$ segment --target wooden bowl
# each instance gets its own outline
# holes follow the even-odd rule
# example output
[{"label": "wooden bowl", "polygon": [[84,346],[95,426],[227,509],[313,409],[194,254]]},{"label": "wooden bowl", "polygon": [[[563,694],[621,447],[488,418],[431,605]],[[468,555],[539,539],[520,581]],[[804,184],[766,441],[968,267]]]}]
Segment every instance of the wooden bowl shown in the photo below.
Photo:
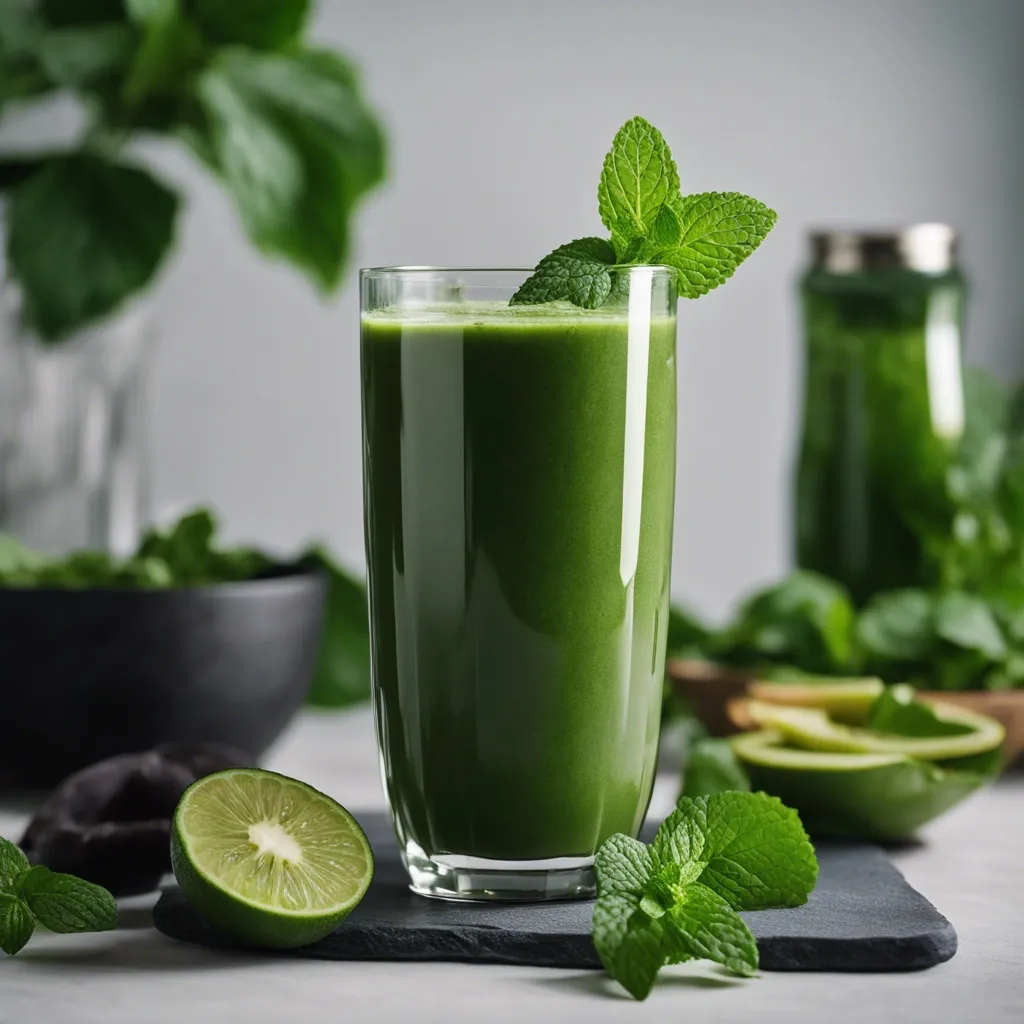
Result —
[{"label": "wooden bowl", "polygon": [[740,731],[729,717],[727,706],[729,700],[741,697],[746,693],[748,684],[756,679],[755,675],[746,671],[699,660],[673,659],[666,663],[666,672],[674,691],[691,705],[695,714],[714,736],[727,736]]},{"label": "wooden bowl", "polygon": [[1003,725],[1006,735],[1002,750],[1005,767],[1010,767],[1024,752],[1024,690],[1009,690],[1005,691],[963,691],[959,692],[937,691],[921,691],[921,696],[926,699],[954,704],[996,719]]},{"label": "wooden bowl", "polygon": [[[748,685],[757,679],[755,673],[707,662],[677,659],[667,662],[666,673],[675,692],[690,703],[695,713],[714,736],[726,736],[752,727],[740,708],[738,699],[745,695]],[[987,715],[999,721],[1007,732],[1003,747],[1004,764],[1007,768],[1024,753],[1024,690],[1004,691],[921,691],[922,698],[955,704]]]}]

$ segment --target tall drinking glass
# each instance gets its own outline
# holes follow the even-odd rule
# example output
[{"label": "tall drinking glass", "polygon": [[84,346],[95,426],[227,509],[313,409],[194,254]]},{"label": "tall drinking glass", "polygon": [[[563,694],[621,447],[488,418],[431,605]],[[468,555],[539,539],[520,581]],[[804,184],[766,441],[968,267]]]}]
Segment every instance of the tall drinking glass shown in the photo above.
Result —
[{"label": "tall drinking glass", "polygon": [[564,304],[510,306],[509,300],[530,270],[464,270],[412,267],[363,270],[361,276],[361,340],[365,527],[370,601],[375,719],[386,794],[413,890],[426,895],[463,899],[536,900],[592,896],[594,852],[613,833],[637,834],[647,808],[654,778],[663,687],[673,519],[676,427],[675,292],[671,271],[653,266],[618,273],[609,303],[595,311]]}]

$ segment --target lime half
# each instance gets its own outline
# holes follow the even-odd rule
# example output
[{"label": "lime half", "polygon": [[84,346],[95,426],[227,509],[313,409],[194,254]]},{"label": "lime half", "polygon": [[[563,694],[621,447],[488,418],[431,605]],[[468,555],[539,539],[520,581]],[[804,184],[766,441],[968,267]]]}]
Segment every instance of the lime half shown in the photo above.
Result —
[{"label": "lime half", "polygon": [[789,748],[781,732],[765,731],[736,735],[732,740],[733,749],[749,775],[753,789],[763,789],[798,811],[805,827],[814,835],[891,839],[906,837],[974,792],[993,775],[994,764],[984,771],[973,769],[970,759],[940,765],[893,752],[833,752]]},{"label": "lime half", "polygon": [[202,778],[187,789],[178,805],[171,829],[171,853],[173,872],[187,901],[211,924],[247,944],[271,948],[289,948],[309,944],[329,934],[362,899],[373,875],[373,860],[369,842],[351,814],[332,799],[305,784],[277,773],[256,769],[231,769]]},{"label": "lime half", "polygon": [[808,707],[790,707],[749,699],[746,709],[752,721],[761,728],[782,733],[790,746],[827,752],[847,753],[897,754],[933,761],[941,761],[985,753],[1000,746],[1006,736],[1002,727],[995,719],[952,705],[935,703],[932,707],[936,718],[942,722],[964,727],[962,734],[930,737],[912,737],[848,727],[834,722],[823,709]]}]

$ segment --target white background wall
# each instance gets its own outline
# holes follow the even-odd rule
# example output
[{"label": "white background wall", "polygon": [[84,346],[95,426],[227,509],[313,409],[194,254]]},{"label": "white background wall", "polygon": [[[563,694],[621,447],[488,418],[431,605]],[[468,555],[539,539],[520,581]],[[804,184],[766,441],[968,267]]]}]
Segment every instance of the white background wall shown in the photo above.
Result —
[{"label": "white background wall", "polygon": [[[519,0],[512,4],[457,0],[321,0],[316,35],[356,56],[392,134],[391,178],[360,216],[355,264],[528,265],[562,241],[599,230],[595,193],[602,157],[619,123],[639,112],[662,128],[674,149],[686,191],[746,190],[779,210],[780,226],[727,286],[681,310],[679,494],[674,591],[718,617],[742,590],[783,572],[788,564],[788,474],[797,416],[799,337],[793,284],[804,259],[804,232],[813,225],[890,225],[920,219],[945,219],[963,228],[963,261],[974,282],[969,335],[970,357],[1006,374],[1024,374],[1024,162],[1023,0],[587,0]],[[264,262],[249,249],[223,195],[182,156],[160,150],[156,163],[190,196],[177,253],[155,298],[162,333],[151,393],[155,495],[158,512],[205,500],[219,507],[231,536],[290,548],[312,535],[326,536],[352,565],[362,559],[356,293],[353,275],[338,300],[325,304],[289,269]]]}]

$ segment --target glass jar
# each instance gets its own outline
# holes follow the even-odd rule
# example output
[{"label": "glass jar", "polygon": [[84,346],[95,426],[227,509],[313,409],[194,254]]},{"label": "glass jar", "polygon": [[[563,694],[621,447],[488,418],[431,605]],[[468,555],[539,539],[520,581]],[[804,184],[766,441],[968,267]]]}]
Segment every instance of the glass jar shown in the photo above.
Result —
[{"label": "glass jar", "polygon": [[820,572],[846,584],[858,604],[883,589],[934,584],[938,571],[929,550],[929,538],[948,530],[950,512],[945,477],[964,427],[961,339],[966,283],[955,262],[955,233],[942,224],[920,224],[889,235],[834,232],[812,234],[812,263],[801,283],[805,338],[803,417],[795,484],[795,541],[798,566]]},{"label": "glass jar", "polygon": [[123,555],[135,547],[144,518],[146,494],[143,387],[152,330],[147,306],[136,302],[114,317],[57,342],[45,342],[23,325],[18,289],[9,282],[0,287],[0,531],[11,533],[33,548],[57,554],[80,548],[107,549]]}]

